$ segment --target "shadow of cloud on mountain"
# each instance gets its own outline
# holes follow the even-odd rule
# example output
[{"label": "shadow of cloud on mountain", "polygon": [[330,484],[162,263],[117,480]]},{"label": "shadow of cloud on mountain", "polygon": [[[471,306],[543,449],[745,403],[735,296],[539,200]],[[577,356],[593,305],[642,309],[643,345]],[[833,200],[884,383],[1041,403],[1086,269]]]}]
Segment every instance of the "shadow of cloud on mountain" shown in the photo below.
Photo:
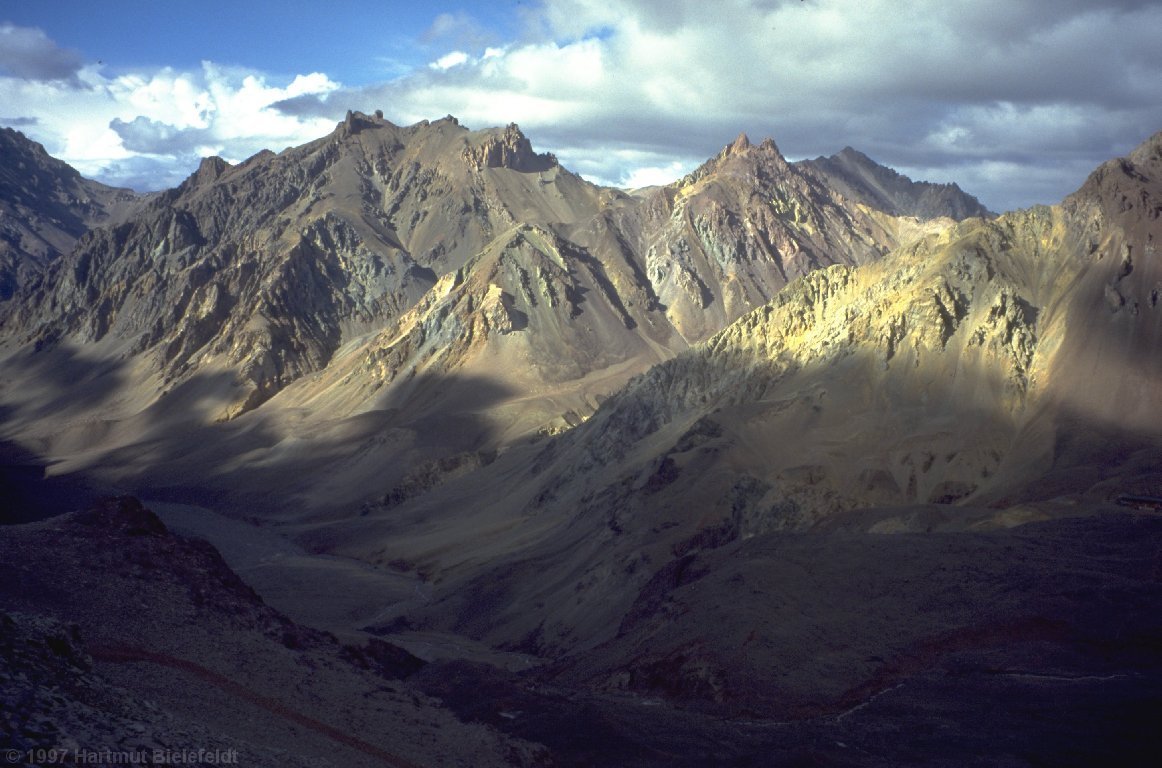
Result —
[{"label": "shadow of cloud on mountain", "polygon": [[61,345],[38,350],[26,349],[6,357],[3,362],[7,393],[0,389],[3,397],[10,402],[17,400],[27,403],[19,411],[13,406],[4,423],[16,419],[24,421],[73,414],[81,415],[91,413],[121,391],[128,379],[125,361],[118,359],[88,359],[82,350],[75,347]]},{"label": "shadow of cloud on mountain", "polygon": [[[29,521],[49,517],[81,507],[105,490],[104,486],[83,472],[59,470],[59,458],[46,449],[72,427],[101,435],[109,424],[94,416],[119,393],[127,378],[123,361],[91,360],[76,348],[60,347],[36,351],[26,350],[9,355],[2,361],[4,385],[0,389],[0,478],[4,498],[0,503],[0,521],[7,523]],[[40,432],[39,438],[28,436]],[[73,418],[82,419],[74,425]]]},{"label": "shadow of cloud on mountain", "polygon": [[364,502],[379,500],[416,465],[489,448],[497,433],[481,410],[514,394],[511,389],[494,379],[456,374],[420,374],[390,404],[342,417],[297,419],[277,410],[277,401],[225,423],[187,418],[187,402],[228,383],[226,374],[199,374],[143,412],[142,439],[111,449],[97,463],[122,473],[129,489],[143,497],[208,506],[226,514],[280,520],[309,511],[312,516],[356,514]]},{"label": "shadow of cloud on mountain", "polygon": [[[970,443],[984,422],[1004,426],[994,439],[1017,453],[1036,441],[1021,430],[1048,431],[1047,452],[1032,462],[1006,454],[989,478],[1011,490],[1048,471],[1075,480],[1052,491],[1076,496],[1075,520],[1037,514],[1009,529],[999,508],[928,504],[902,497],[900,508],[850,526],[809,525],[788,531],[758,516],[771,500],[725,492],[759,466],[738,460],[764,394],[783,441],[813,439],[800,425],[823,431],[830,409],[836,424],[856,418],[830,395],[821,402],[796,396],[834,378],[834,366],[811,365],[772,379],[756,398],[732,403],[683,395],[678,382],[636,404],[632,388],[614,397],[586,424],[407,501],[378,523],[389,550],[404,521],[420,521],[445,537],[422,565],[435,576],[435,601],[377,629],[434,628],[456,631],[498,646],[557,659],[520,679],[525,690],[565,690],[606,718],[623,700],[689,719],[681,736],[642,714],[629,744],[669,750],[682,743],[693,764],[767,755],[794,743],[825,744],[838,765],[856,749],[892,764],[926,754],[966,760],[1021,753],[1054,762],[1075,753],[1094,763],[1132,756],[1158,745],[1138,707],[1162,690],[1157,641],[1156,517],[1118,513],[1094,473],[1111,488],[1123,472],[1147,472],[1144,451],[1159,450],[1162,435],[1106,434],[1087,451],[1056,451],[1066,439],[1085,446],[1093,418],[1057,403],[1043,412],[989,410],[958,390],[1001,385],[987,372],[976,383],[922,376],[924,388],[903,387],[910,379],[886,377],[882,402],[909,403],[916,410],[907,421]],[[507,693],[501,704],[480,703],[461,714],[517,732],[570,705],[545,700],[511,724],[503,713],[518,708]],[[447,700],[464,701],[489,673],[433,669],[434,687]],[[829,452],[848,452],[835,465],[857,468],[883,448],[870,440],[826,444]],[[633,444],[609,455],[598,437],[623,417],[634,421]],[[847,360],[850,381],[863,381],[862,370],[882,369],[881,358],[864,350]],[[918,441],[922,435],[889,429],[896,411],[878,410],[883,440]],[[707,379],[727,382],[738,359],[707,366]],[[374,520],[350,533],[363,540],[376,537]],[[901,524],[875,536],[867,526],[891,519]],[[901,373],[913,370],[904,353],[892,361]],[[666,457],[674,465],[651,485]],[[509,543],[498,543],[496,530],[508,531]],[[534,453],[544,460],[536,473],[531,468]],[[576,749],[563,738],[555,749]]]}]

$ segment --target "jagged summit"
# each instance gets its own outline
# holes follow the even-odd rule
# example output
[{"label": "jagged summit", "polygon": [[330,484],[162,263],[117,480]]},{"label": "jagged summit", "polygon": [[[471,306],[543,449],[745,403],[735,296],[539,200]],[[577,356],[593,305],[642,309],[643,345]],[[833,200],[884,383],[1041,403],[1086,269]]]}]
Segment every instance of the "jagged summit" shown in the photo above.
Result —
[{"label": "jagged summit", "polygon": [[426,135],[452,138],[461,144],[460,156],[472,170],[479,171],[488,168],[504,168],[529,173],[545,172],[557,166],[557,159],[550,153],[535,153],[530,141],[514,122],[505,127],[473,131],[462,125],[456,117],[450,115],[435,121],[422,120],[410,126],[400,128],[384,118],[380,110],[373,116],[350,110],[332,135],[334,139],[343,140],[367,130],[383,129],[394,135],[418,137]]},{"label": "jagged summit", "polygon": [[744,132],[739,134],[735,141],[724,150],[724,154],[729,154],[741,152],[751,147],[751,143],[747,134]]},{"label": "jagged summit", "polygon": [[732,167],[737,172],[746,173],[756,165],[760,164],[777,168],[787,163],[772,138],[765,138],[757,147],[751,143],[747,135],[744,131],[731,143],[724,146],[722,150],[675,184],[685,186],[696,183],[707,176],[716,173],[725,172]]},{"label": "jagged summit", "polygon": [[183,182],[179,189],[189,189],[207,185],[217,180],[224,173],[232,167],[228,162],[220,157],[215,156],[203,158],[197,170]]}]

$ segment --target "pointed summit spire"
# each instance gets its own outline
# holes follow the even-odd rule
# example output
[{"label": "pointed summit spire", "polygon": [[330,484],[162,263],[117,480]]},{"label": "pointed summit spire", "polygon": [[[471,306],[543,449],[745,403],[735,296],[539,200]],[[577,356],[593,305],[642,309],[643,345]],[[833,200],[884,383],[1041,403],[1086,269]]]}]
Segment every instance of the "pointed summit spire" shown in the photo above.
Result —
[{"label": "pointed summit spire", "polygon": [[748,136],[745,132],[741,132],[728,149],[728,153],[732,154],[738,152],[745,150],[751,147],[751,143]]}]

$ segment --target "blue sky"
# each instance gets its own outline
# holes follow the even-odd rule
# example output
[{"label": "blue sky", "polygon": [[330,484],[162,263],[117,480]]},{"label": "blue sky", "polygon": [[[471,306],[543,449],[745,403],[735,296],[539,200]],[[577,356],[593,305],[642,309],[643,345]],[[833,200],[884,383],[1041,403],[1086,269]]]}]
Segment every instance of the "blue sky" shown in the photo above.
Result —
[{"label": "blue sky", "polygon": [[848,144],[917,179],[957,182],[995,210],[1060,201],[1102,160],[1124,153],[1162,127],[1162,0],[945,0],[940,3],[901,3],[897,0],[628,0],[514,0],[491,3],[289,2],[0,0],[0,124],[18,128],[91,177],[144,190],[173,186],[210,153],[236,162],[263,148],[278,150],[327,134],[348,109],[381,110],[400,125],[452,114],[474,129],[517,121],[540,151],[553,151],[566,166],[597,182],[629,186],[667,181],[686,173],[745,130],[755,140],[771,136],[790,159],[835,153]]},{"label": "blue sky", "polygon": [[[496,44],[518,34],[522,2],[477,3],[468,11],[464,2],[387,2],[371,0],[335,0],[326,4],[296,0],[203,0],[195,3],[176,0],[111,0],[96,4],[75,0],[1,0],[0,21],[42,29],[57,45],[79,51],[86,61],[103,61],[110,72],[146,70],[168,66],[179,69],[196,69],[204,59],[249,68],[279,76],[321,71],[351,86],[371,84],[425,64],[431,51],[446,43],[433,27],[441,16],[473,20]],[[452,42],[460,42],[454,25],[446,25]]]}]

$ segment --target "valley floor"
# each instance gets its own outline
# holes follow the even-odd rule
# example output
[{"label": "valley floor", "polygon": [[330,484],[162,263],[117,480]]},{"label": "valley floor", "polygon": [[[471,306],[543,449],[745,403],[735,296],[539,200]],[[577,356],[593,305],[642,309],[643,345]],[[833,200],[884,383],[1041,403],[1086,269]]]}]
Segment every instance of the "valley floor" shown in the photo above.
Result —
[{"label": "valley floor", "polygon": [[[562,658],[540,658],[490,647],[454,633],[416,629],[376,638],[360,629],[422,597],[423,581],[350,560],[307,552],[277,532],[194,506],[155,503],[168,532],[134,530],[150,518],[105,511],[101,536],[123,559],[88,557],[92,579],[79,577],[92,536],[74,516],[0,529],[6,662],[6,745],[22,750],[99,739],[125,749],[134,733],[238,748],[260,766],[285,749],[290,764],[439,765],[811,765],[844,766],[951,765],[1156,765],[1162,741],[1155,727],[1162,705],[1162,515],[1107,506],[998,531],[872,534],[843,529],[807,534],[768,534],[694,556],[687,577],[674,579],[606,644]],[[261,602],[237,597],[248,589],[239,582],[224,598],[202,580],[229,584],[232,576],[192,569],[182,534],[208,538]],[[87,671],[35,681],[46,665],[25,653],[64,631],[72,638],[57,660]],[[405,671],[367,663],[367,650],[385,640],[419,658]],[[133,627],[121,622],[110,602],[129,602]],[[175,572],[142,586],[143,568]],[[93,712],[119,713],[94,727]],[[179,592],[158,591],[157,582],[171,583]],[[46,699],[48,681],[61,692]],[[63,557],[70,565],[47,570]]]}]

